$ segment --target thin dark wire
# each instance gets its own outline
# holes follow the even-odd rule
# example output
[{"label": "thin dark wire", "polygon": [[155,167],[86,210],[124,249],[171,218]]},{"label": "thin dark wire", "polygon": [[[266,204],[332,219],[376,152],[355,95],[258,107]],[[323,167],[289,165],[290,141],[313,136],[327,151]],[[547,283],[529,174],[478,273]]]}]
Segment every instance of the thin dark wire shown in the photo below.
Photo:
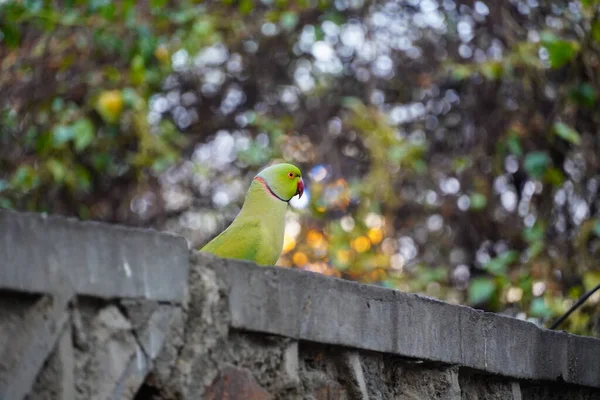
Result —
[{"label": "thin dark wire", "polygon": [[549,329],[553,330],[557,327],[565,320],[569,317],[569,315],[583,303],[595,292],[600,289],[600,284],[586,293],[563,315],[550,326]]}]

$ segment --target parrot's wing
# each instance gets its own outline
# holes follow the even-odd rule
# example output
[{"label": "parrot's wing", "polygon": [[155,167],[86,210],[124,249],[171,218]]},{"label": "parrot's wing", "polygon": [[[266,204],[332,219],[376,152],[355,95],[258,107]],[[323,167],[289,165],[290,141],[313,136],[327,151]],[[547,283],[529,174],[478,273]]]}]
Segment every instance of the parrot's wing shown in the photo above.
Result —
[{"label": "parrot's wing", "polygon": [[214,254],[220,257],[240,259],[254,261],[258,252],[258,248],[260,244],[261,229],[259,219],[253,219],[231,225],[224,231],[205,246],[200,251]]}]

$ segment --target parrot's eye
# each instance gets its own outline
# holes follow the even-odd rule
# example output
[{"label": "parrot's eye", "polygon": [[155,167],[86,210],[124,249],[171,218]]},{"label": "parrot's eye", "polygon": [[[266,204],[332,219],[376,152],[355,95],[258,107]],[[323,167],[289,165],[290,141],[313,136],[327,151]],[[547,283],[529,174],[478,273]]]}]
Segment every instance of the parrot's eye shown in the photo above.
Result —
[{"label": "parrot's eye", "polygon": [[289,172],[288,175],[289,178],[293,178],[294,176],[293,172]]}]

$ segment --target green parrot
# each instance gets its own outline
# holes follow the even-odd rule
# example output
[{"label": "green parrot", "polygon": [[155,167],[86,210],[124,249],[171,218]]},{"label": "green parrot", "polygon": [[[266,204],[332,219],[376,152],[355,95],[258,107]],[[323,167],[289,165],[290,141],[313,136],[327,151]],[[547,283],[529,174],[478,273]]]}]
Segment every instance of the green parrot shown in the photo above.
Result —
[{"label": "green parrot", "polygon": [[200,251],[214,254],[220,257],[248,260],[264,266],[270,266],[275,264],[282,251],[285,227],[285,217],[289,201],[296,195],[302,196],[305,188],[300,169],[291,164],[283,163],[270,166],[264,169],[254,177],[246,196],[242,209],[228,228],[203,247]]}]

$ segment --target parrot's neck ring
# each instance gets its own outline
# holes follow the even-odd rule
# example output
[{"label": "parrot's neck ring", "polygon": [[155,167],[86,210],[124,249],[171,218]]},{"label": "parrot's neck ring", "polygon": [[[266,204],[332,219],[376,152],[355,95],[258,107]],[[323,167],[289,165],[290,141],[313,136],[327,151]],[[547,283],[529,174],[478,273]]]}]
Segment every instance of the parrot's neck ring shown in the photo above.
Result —
[{"label": "parrot's neck ring", "polygon": [[291,199],[286,200],[282,198],[275,193],[264,179],[265,178],[263,178],[259,176],[255,176],[254,180],[262,184],[265,189],[273,196],[281,201],[288,203]]}]

